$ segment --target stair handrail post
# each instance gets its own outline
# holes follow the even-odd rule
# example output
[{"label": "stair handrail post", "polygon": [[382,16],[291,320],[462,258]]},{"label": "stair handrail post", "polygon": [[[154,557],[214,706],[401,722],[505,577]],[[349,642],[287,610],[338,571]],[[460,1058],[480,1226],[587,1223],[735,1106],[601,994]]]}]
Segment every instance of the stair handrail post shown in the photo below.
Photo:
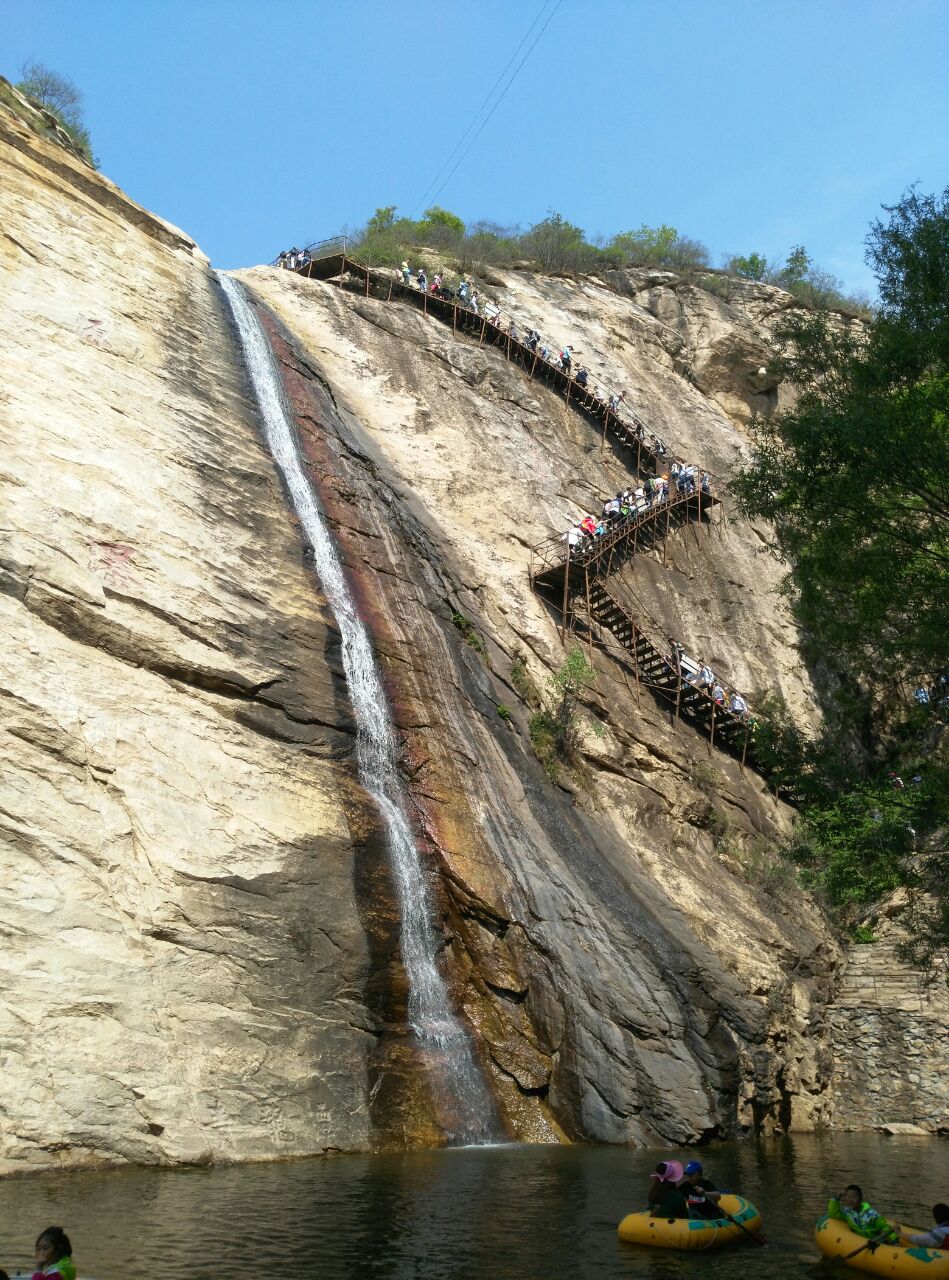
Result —
[{"label": "stair handrail post", "polygon": [[662,563],[665,568],[667,561],[667,547],[670,528],[672,501],[671,492],[667,492],[666,501],[666,525],[663,543],[663,558]]}]

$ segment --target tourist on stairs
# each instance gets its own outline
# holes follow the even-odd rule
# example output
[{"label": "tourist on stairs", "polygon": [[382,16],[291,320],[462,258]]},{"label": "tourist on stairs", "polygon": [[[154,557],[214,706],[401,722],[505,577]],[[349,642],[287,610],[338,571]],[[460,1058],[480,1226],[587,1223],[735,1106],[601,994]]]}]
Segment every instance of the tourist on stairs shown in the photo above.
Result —
[{"label": "tourist on stairs", "polygon": [[898,1234],[887,1220],[880,1215],[863,1197],[862,1188],[851,1183],[839,1197],[832,1197],[829,1202],[827,1212],[829,1217],[845,1222],[853,1232],[868,1239],[878,1239],[887,1243],[898,1243]]},{"label": "tourist on stairs", "polygon": [[744,698],[736,692],[733,692],[729,701],[729,711],[740,718],[744,718],[748,712],[748,705]]},{"label": "tourist on stairs", "polygon": [[689,1216],[693,1218],[714,1219],[720,1216],[717,1206],[721,1194],[716,1190],[713,1182],[704,1175],[702,1163],[691,1160],[685,1167],[683,1180],[679,1184],[679,1190],[684,1196],[687,1204]]}]

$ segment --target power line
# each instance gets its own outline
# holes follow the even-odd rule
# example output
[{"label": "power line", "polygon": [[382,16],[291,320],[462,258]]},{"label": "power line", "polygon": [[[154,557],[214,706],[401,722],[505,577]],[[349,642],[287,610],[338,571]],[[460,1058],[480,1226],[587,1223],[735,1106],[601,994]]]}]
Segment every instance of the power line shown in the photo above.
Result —
[{"label": "power line", "polygon": [[414,217],[423,206],[436,199],[471,148],[497,108],[562,2],[557,0],[546,21],[487,116],[464,152],[434,194],[429,195],[476,123],[541,18],[551,0],[542,0],[541,7],[505,66],[497,78],[469,124],[440,168],[413,212]]},{"label": "power line", "polygon": [[482,123],[469,144],[432,198],[436,200],[459,166],[469,153],[483,130],[487,125],[527,60],[561,5],[562,0],[557,1],[540,31],[514,71],[488,115]]}]

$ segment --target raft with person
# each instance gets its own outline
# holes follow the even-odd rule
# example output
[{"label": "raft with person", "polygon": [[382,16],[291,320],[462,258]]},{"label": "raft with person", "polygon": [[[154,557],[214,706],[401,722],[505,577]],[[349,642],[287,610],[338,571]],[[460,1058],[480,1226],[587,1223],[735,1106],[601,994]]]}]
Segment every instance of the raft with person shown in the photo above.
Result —
[{"label": "raft with person", "polygon": [[[815,1240],[824,1257],[838,1259],[848,1267],[878,1276],[890,1277],[894,1280],[949,1280],[949,1251],[926,1246],[878,1241],[864,1237],[852,1230],[847,1223],[837,1218],[825,1215],[818,1222],[815,1229]],[[916,1234],[915,1229],[902,1226],[903,1235]]]},{"label": "raft with person", "polygon": [[742,1196],[720,1192],[706,1175],[700,1162],[692,1159],[684,1168],[677,1160],[659,1162],[652,1175],[645,1211],[628,1214],[618,1225],[618,1236],[624,1242],[669,1249],[702,1250],[722,1248],[747,1237],[760,1246],[767,1242],[756,1233],[762,1221],[756,1207]]},{"label": "raft with person", "polygon": [[685,1218],[660,1218],[648,1212],[630,1213],[618,1225],[618,1237],[624,1242],[669,1249],[692,1250],[717,1249],[736,1243],[761,1227],[761,1217],[754,1205],[741,1196],[723,1193],[717,1203],[722,1216],[709,1219]]}]

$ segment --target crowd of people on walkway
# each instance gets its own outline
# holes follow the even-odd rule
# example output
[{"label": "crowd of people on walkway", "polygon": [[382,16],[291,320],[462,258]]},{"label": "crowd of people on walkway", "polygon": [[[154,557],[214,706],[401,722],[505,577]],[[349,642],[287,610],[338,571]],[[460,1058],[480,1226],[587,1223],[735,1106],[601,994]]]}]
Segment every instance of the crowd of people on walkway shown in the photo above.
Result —
[{"label": "crowd of people on walkway", "polygon": [[294,247],[280,253],[276,260],[275,265],[282,269],[296,270],[309,264],[311,260],[309,253],[306,249],[302,250]]},{"label": "crowd of people on walkway", "polygon": [[456,287],[450,287],[443,272],[434,272],[430,280],[423,266],[413,270],[408,261],[404,259],[397,273],[406,287],[461,305],[482,317],[504,336],[522,345],[540,360],[566,375],[578,389],[587,408],[599,408],[613,414],[633,436],[658,459],[669,458],[670,450],[664,440],[655,433],[646,431],[634,414],[629,419],[621,418],[621,408],[626,407],[626,392],[611,392],[591,382],[589,369],[576,361],[576,352],[570,344],[555,348],[544,341],[536,328],[519,325],[513,315],[504,316],[498,304],[480,296],[466,275],[462,275]]},{"label": "crowd of people on walkway", "polygon": [[683,681],[708,697],[715,706],[729,713],[743,723],[754,729],[758,723],[750,712],[746,699],[736,691],[729,691],[720,681],[709,664],[704,660],[697,660],[686,654],[682,645],[670,639],[669,663]]},{"label": "crowd of people on walkway", "polygon": [[605,501],[599,516],[587,512],[559,537],[570,550],[571,556],[584,559],[593,553],[598,540],[636,520],[647,512],[668,502],[673,489],[678,497],[688,497],[698,493],[711,495],[711,481],[708,473],[700,472],[696,465],[674,462],[668,472],[647,478],[634,488],[628,487]]},{"label": "crowd of people on walkway", "polygon": [[949,673],[942,673],[929,683],[921,683],[914,689],[913,698],[921,706],[932,706],[941,707],[949,704]]}]

